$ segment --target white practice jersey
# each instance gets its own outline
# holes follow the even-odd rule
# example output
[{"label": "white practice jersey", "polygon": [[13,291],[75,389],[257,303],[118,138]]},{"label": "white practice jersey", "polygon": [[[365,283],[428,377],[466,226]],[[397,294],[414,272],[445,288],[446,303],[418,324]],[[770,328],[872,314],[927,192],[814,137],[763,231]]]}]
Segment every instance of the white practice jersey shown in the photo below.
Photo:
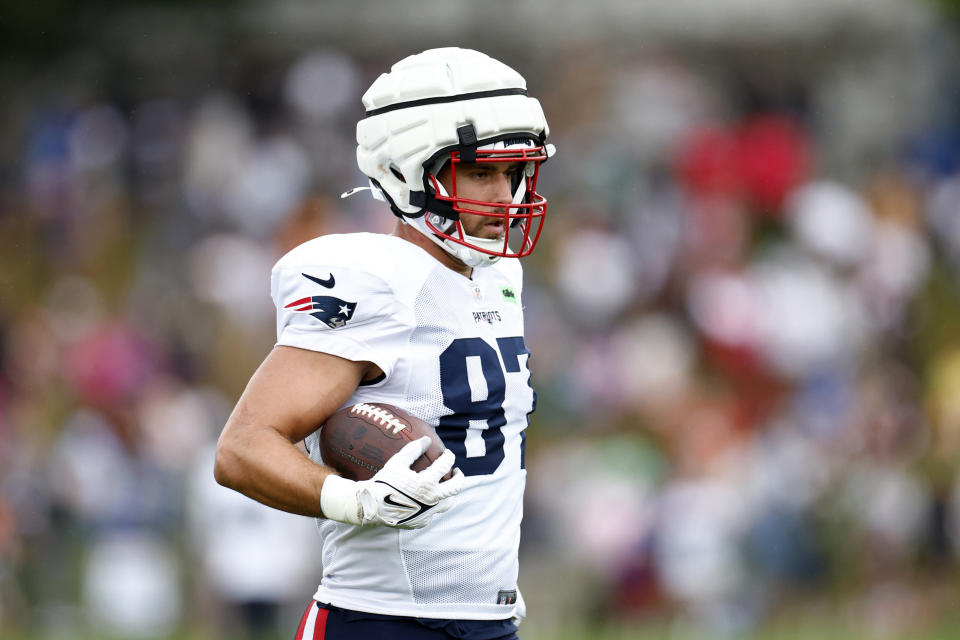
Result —
[{"label": "white practice jersey", "polygon": [[[513,616],[518,570],[517,558],[525,481],[524,446],[528,415],[536,408],[524,342],[521,297],[522,271],[517,259],[504,259],[492,266],[474,269],[472,280],[450,270],[418,246],[394,236],[360,233],[320,237],[295,248],[278,262],[272,273],[272,295],[278,310],[278,344],[325,352],[356,361],[373,361],[385,374],[384,378],[359,387],[348,403],[381,402],[396,405],[434,426],[466,477],[465,487],[450,510],[437,515],[425,529],[405,530],[381,526],[357,527],[319,518],[324,575],[315,598],[339,607],[376,613],[436,618],[501,619]],[[306,441],[313,460],[321,462],[315,434]]]}]

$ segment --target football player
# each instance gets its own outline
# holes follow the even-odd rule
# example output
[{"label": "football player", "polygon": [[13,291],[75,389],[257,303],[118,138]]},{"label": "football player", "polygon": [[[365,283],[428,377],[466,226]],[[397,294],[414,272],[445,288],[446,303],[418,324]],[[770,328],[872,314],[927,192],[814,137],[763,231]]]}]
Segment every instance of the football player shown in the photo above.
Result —
[{"label": "football player", "polygon": [[[278,261],[272,273],[272,295],[277,308],[277,344],[250,380],[218,442],[215,475],[219,482],[273,507],[318,518],[323,575],[296,638],[466,638],[477,640],[514,637],[524,606],[517,586],[519,537],[525,481],[524,446],[528,416],[536,407],[524,339],[521,266],[517,259],[534,251],[548,203],[536,190],[540,167],[553,152],[541,104],[527,93],[525,80],[514,69],[477,51],[443,47],[404,58],[376,80],[362,98],[367,113],[357,126],[357,159],[374,197],[385,201],[398,219],[392,235],[365,233],[323,236],[297,247]],[[317,429],[335,410],[361,401],[393,404],[433,424],[447,451],[419,474],[409,467],[429,445],[427,438],[407,444],[369,481],[351,481],[340,476],[320,459]],[[305,439],[309,458],[295,447]],[[452,478],[441,480],[456,465]]]}]

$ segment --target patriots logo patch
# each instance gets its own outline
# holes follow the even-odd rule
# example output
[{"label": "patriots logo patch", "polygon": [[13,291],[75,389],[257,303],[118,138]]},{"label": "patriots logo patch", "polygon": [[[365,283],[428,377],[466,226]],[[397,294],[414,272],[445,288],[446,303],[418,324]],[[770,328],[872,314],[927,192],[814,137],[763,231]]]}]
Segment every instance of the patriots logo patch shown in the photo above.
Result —
[{"label": "patriots logo patch", "polygon": [[301,312],[309,311],[311,315],[331,328],[338,328],[344,326],[353,316],[357,303],[345,301],[339,298],[331,296],[308,296],[286,304],[283,308]]}]

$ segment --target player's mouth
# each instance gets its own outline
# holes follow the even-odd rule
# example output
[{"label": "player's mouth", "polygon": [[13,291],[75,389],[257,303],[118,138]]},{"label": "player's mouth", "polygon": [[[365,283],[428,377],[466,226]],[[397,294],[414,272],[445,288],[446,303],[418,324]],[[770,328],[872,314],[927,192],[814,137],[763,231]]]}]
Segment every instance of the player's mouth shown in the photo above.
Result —
[{"label": "player's mouth", "polygon": [[485,223],[482,227],[482,236],[491,239],[502,237],[505,231],[505,224],[503,220],[496,220]]}]

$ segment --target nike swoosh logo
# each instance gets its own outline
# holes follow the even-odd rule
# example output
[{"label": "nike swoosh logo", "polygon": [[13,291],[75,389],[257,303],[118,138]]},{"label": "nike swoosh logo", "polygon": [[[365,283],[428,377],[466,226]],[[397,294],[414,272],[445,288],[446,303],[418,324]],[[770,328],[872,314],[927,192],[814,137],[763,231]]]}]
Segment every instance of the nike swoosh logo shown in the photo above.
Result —
[{"label": "nike swoosh logo", "polygon": [[[408,509],[411,508],[409,504],[400,503],[396,501],[389,495],[384,497],[384,503],[385,503],[391,506],[399,507]],[[415,499],[414,502],[418,502]]]},{"label": "nike swoosh logo", "polygon": [[[392,485],[381,480],[376,481],[389,487],[398,493],[409,499],[418,506],[416,513],[406,519],[414,517],[434,507],[436,505],[429,505],[420,501],[406,493],[401,491]],[[383,499],[387,505],[408,509],[414,508],[409,505],[401,503],[393,499],[392,495],[388,494]]]},{"label": "nike swoosh logo", "polygon": [[335,285],[335,279],[332,273],[330,275],[328,279],[322,279],[309,275],[305,273],[302,273],[303,276],[312,281],[326,288],[333,288]]}]

